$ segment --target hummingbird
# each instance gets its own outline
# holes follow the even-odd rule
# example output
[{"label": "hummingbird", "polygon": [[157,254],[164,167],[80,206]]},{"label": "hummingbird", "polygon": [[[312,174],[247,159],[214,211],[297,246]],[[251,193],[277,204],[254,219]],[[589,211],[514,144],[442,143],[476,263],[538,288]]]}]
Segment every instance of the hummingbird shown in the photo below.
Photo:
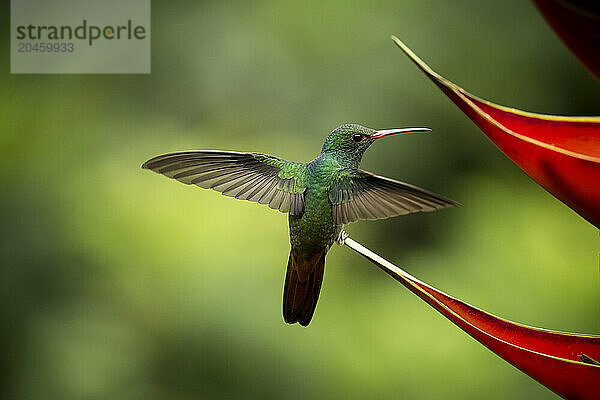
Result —
[{"label": "hummingbird", "polygon": [[431,131],[427,128],[411,128],[376,130],[353,124],[343,124],[328,134],[319,156],[307,163],[289,161],[263,153],[208,150],[184,151],[160,155],[145,162],[142,167],[187,184],[218,191],[224,195],[267,205],[288,215],[291,250],[288,259],[283,298],[283,316],[286,323],[308,326],[314,313],[322,284],[326,254],[335,241],[341,245],[347,236],[343,230],[345,225],[355,221],[381,219],[418,212],[427,212],[459,205],[454,201],[415,186],[360,170],[359,165],[365,151],[377,140],[394,135]]}]

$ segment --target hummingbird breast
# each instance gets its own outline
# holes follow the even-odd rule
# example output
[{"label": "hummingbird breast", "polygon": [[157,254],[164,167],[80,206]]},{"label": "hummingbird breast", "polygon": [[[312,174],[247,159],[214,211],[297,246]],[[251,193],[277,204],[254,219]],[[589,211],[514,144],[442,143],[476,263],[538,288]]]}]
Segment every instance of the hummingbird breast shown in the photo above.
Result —
[{"label": "hummingbird breast", "polygon": [[334,176],[341,167],[336,161],[321,156],[307,164],[307,188],[304,193],[305,210],[302,215],[289,215],[290,239],[292,247],[295,251],[309,254],[330,247],[336,239],[343,228],[343,225],[337,225],[333,223],[332,207],[329,197],[329,189]]}]

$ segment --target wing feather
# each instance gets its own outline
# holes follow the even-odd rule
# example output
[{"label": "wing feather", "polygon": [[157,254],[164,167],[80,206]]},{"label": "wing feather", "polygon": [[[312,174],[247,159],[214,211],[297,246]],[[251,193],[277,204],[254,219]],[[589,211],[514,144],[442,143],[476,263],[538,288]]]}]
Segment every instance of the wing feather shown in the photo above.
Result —
[{"label": "wing feather", "polygon": [[256,183],[254,190],[249,194],[246,200],[251,201],[258,202],[268,187],[267,188],[268,182],[272,179],[269,177],[265,177],[260,179],[260,181]]},{"label": "wing feather", "polygon": [[189,151],[166,154],[152,158],[142,165],[143,169],[148,169],[184,183],[218,191],[227,196],[267,204],[272,208],[298,216],[304,212],[304,201],[303,194],[306,188],[306,169],[305,164],[286,161],[282,159],[264,154],[205,150],[207,151]]},{"label": "wing feather", "polygon": [[263,204],[270,204],[271,201],[273,197],[276,193],[276,190],[277,182],[275,178],[270,178],[268,181],[262,194],[258,201],[258,203]]},{"label": "wing feather", "polygon": [[380,219],[417,212],[429,212],[443,208],[457,206],[456,202],[415,186],[359,170],[343,170],[338,173],[329,190],[329,197],[332,204],[332,213],[335,224],[345,224],[359,220],[370,219]]},{"label": "wing feather", "polygon": [[289,193],[285,193],[281,196],[283,196],[283,198],[279,207],[279,211],[286,213],[290,211],[291,199],[293,195]]}]

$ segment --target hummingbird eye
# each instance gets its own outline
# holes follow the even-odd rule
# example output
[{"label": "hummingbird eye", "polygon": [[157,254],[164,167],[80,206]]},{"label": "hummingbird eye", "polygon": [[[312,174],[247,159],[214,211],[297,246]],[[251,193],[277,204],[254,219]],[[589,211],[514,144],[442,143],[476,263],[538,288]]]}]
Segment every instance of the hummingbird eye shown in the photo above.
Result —
[{"label": "hummingbird eye", "polygon": [[360,134],[353,134],[352,136],[352,140],[357,143],[362,141],[365,137],[364,135]]}]

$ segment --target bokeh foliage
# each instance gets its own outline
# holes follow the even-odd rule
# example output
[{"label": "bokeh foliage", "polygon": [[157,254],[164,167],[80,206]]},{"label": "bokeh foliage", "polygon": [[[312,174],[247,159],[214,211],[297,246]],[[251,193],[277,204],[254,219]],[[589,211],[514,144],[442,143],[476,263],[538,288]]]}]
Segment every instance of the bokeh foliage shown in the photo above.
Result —
[{"label": "bokeh foliage", "polygon": [[[314,320],[308,329],[286,326],[279,311],[288,249],[286,216],[263,207],[183,185],[140,169],[141,162],[158,153],[188,149],[223,149],[261,151],[304,162],[316,156],[327,133],[342,122],[355,122],[376,128],[426,125],[434,129],[433,134],[391,138],[375,145],[365,156],[363,168],[441,192],[462,203],[462,208],[348,226],[351,236],[425,281],[496,314],[529,324],[567,331],[600,332],[599,310],[598,235],[594,228],[532,182],[504,156],[406,59],[387,37],[394,32],[439,71],[468,90],[496,102],[539,112],[580,115],[599,113],[600,88],[547,27],[532,4],[515,0],[494,4],[472,0],[460,2],[420,1],[152,2],[152,75],[9,75],[8,38],[3,38],[0,121],[0,262],[1,336],[3,347],[1,391],[13,399],[69,399],[370,398],[553,398],[553,394],[481,347],[363,259],[338,246],[328,256],[324,287]],[[2,19],[8,27],[7,4]]]}]

